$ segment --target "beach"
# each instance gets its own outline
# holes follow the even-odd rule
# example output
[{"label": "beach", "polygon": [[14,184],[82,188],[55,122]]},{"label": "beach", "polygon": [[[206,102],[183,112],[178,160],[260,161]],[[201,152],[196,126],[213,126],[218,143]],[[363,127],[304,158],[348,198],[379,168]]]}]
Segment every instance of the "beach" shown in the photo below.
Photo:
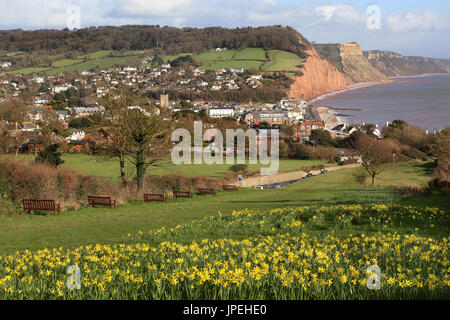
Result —
[{"label": "beach", "polygon": [[325,128],[327,129],[331,129],[337,126],[340,122],[338,117],[334,112],[333,114],[332,108],[328,106],[316,106],[316,109],[321,119],[325,124]]}]

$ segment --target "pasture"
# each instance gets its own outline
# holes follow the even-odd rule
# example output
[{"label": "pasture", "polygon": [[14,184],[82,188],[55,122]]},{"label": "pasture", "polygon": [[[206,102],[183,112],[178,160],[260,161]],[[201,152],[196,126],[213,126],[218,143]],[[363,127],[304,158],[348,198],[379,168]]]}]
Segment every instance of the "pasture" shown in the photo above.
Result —
[{"label": "pasture", "polygon": [[302,66],[302,59],[296,55],[292,53],[287,52],[278,50],[269,50],[268,54],[270,58],[270,61],[264,64],[263,69],[265,71],[279,71],[294,72],[299,70],[299,66]]}]

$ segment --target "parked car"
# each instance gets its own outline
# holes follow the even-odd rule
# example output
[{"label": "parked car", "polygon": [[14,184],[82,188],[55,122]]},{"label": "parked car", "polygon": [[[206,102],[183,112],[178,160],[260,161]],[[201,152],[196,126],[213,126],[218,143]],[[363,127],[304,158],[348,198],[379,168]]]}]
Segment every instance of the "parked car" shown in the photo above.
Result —
[{"label": "parked car", "polygon": [[255,189],[263,190],[265,188],[262,186],[256,186]]},{"label": "parked car", "polygon": [[277,189],[281,188],[281,184],[280,183],[276,183],[273,185],[275,189]]}]

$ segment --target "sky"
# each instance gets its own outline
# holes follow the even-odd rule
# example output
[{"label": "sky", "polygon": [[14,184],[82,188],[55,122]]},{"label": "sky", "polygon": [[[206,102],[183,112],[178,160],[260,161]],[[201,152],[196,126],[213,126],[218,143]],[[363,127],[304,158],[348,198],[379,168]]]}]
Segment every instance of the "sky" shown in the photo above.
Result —
[{"label": "sky", "polygon": [[219,26],[233,28],[250,26],[281,25],[294,27],[311,41],[321,43],[358,42],[364,50],[389,50],[405,55],[426,56],[436,58],[450,58],[450,0],[396,0],[360,1],[322,0],[318,1],[304,0],[13,0],[0,0],[0,30],[21,28],[27,30],[54,28],[58,29],[93,26],[139,24],[182,27],[188,26],[195,27]]}]

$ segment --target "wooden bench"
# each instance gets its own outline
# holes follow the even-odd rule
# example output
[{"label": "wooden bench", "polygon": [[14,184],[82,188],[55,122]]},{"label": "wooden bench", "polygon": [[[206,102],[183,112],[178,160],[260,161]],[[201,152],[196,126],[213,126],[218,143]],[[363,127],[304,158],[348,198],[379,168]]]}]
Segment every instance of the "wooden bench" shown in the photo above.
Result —
[{"label": "wooden bench", "polygon": [[144,194],[144,202],[162,202],[166,203],[167,201],[167,196],[164,194]]},{"label": "wooden bench", "polygon": [[190,192],[178,191],[173,191],[173,197],[176,199],[180,198],[184,198],[193,199],[193,197],[191,193]]},{"label": "wooden bench", "polygon": [[215,189],[211,189],[199,188],[197,193],[199,194],[197,195],[205,195],[209,194],[214,195],[215,198],[216,196],[216,191]]},{"label": "wooden bench", "polygon": [[43,200],[27,199],[23,199],[23,206],[25,213],[27,210],[29,214],[30,214],[32,210],[39,211],[53,211],[55,216],[58,211],[58,215],[60,215],[60,204],[58,204],[53,200]]},{"label": "wooden bench", "polygon": [[111,197],[106,197],[92,196],[88,196],[88,203],[89,205],[94,207],[97,205],[102,206],[106,206],[111,208],[112,209],[113,207],[116,208],[116,200],[112,200]]},{"label": "wooden bench", "polygon": [[240,189],[237,186],[233,185],[223,185],[223,191],[237,191]]}]

